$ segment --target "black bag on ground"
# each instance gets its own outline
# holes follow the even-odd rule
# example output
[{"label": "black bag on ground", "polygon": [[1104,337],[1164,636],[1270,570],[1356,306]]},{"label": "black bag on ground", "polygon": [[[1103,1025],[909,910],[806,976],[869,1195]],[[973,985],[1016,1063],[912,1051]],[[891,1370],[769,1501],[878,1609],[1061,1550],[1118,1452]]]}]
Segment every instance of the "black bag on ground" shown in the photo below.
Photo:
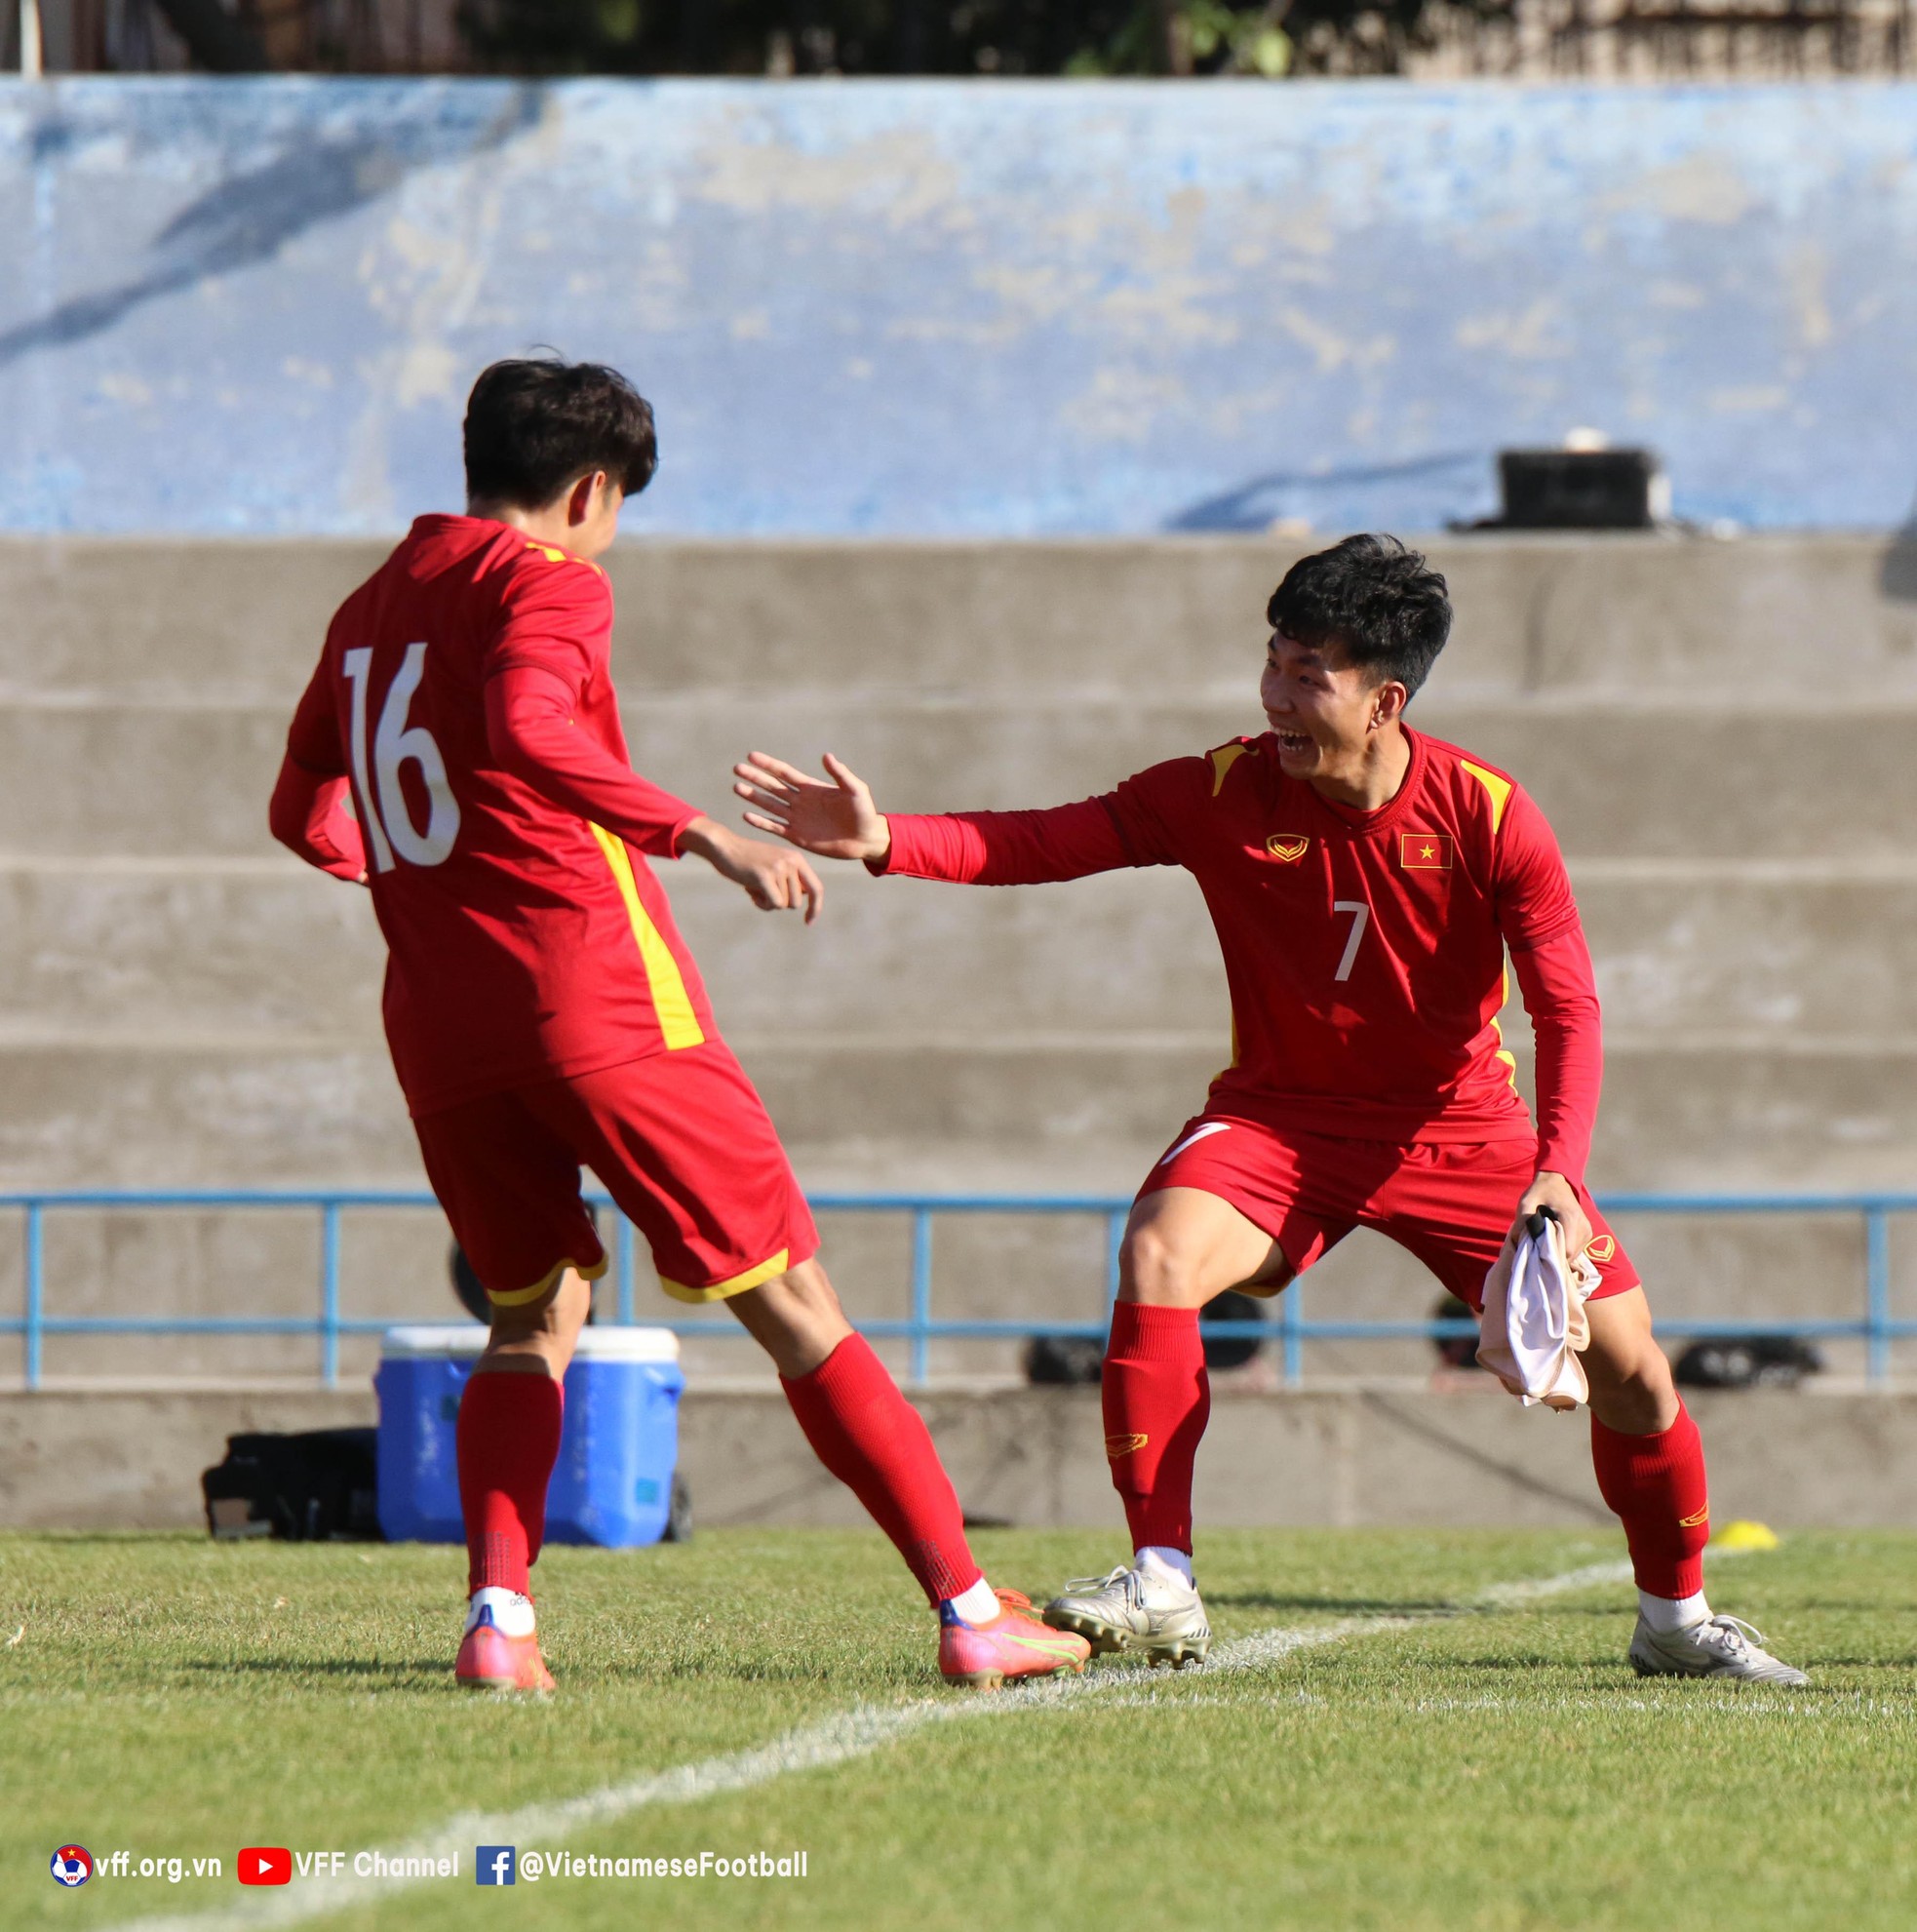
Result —
[{"label": "black bag on ground", "polygon": [[210,1531],[215,1538],[230,1539],[268,1535],[287,1540],[380,1540],[376,1488],[376,1430],[369,1426],[290,1434],[242,1434],[228,1437],[225,1460],[203,1473],[201,1480]]},{"label": "black bag on ground", "polygon": [[1097,1386],[1101,1380],[1105,1346],[1101,1342],[1084,1337],[1044,1335],[1031,1338],[1026,1348],[1024,1362],[1028,1383],[1039,1386]]},{"label": "black bag on ground", "polygon": [[[1214,1298],[1202,1308],[1200,1316],[1201,1336],[1207,1322],[1265,1322],[1267,1309],[1262,1301],[1234,1290],[1228,1290]],[[1203,1352],[1208,1369],[1229,1369],[1246,1365],[1260,1353],[1264,1343],[1255,1337],[1211,1335],[1203,1338]]]},{"label": "black bag on ground", "polygon": [[1795,1388],[1806,1375],[1822,1371],[1822,1356],[1814,1346],[1796,1337],[1756,1333],[1740,1336],[1707,1338],[1695,1342],[1679,1356],[1672,1373],[1679,1386],[1711,1389],[1742,1389],[1756,1387]]},{"label": "black bag on ground", "polygon": [[[1025,1349],[1024,1363],[1028,1384],[1042,1386],[1097,1386],[1101,1381],[1106,1345],[1101,1341],[1076,1336],[1036,1336]],[[1227,1369],[1243,1366],[1259,1355],[1264,1345],[1257,1337],[1211,1335],[1203,1338],[1204,1356],[1208,1368]],[[1261,1301],[1235,1291],[1226,1291],[1201,1310],[1201,1333],[1205,1323],[1221,1321],[1266,1322],[1266,1309]]]}]

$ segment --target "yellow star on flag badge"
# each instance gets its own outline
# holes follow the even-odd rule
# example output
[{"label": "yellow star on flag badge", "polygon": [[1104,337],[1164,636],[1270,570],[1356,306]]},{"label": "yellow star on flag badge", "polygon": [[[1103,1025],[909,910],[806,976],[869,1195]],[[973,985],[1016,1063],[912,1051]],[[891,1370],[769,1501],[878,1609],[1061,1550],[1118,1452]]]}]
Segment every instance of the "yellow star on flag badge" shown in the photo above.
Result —
[{"label": "yellow star on flag badge", "polygon": [[1400,863],[1404,869],[1450,869],[1454,861],[1454,842],[1451,836],[1414,832],[1401,833]]}]

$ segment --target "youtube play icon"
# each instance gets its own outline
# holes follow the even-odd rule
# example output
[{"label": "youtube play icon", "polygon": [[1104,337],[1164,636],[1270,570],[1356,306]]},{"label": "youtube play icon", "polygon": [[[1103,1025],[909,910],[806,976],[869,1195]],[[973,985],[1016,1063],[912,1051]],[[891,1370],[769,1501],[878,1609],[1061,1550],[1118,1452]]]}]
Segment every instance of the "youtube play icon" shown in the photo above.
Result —
[{"label": "youtube play icon", "polygon": [[282,1847],[255,1847],[242,1848],[237,1861],[237,1874],[241,1884],[262,1886],[289,1884],[293,1874],[293,1861],[290,1849]]}]

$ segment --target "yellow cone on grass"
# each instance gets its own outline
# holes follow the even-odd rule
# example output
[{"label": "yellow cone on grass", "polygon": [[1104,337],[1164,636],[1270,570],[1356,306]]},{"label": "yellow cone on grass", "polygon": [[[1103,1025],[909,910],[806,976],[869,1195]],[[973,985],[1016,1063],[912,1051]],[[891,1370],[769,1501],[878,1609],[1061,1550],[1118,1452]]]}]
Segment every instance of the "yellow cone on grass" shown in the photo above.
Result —
[{"label": "yellow cone on grass", "polygon": [[1724,1524],[1711,1539],[1712,1547],[1727,1551],[1772,1551],[1780,1547],[1780,1538],[1767,1524],[1749,1519],[1735,1519]]}]

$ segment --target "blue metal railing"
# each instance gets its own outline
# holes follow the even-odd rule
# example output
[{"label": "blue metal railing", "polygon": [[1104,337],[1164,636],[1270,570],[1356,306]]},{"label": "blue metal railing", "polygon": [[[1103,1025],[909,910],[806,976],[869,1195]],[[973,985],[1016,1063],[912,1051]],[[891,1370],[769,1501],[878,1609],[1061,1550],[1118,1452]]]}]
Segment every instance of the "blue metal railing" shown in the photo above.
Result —
[{"label": "blue metal railing", "polygon": [[[31,1391],[42,1385],[45,1337],[52,1335],[304,1335],[318,1340],[322,1381],[337,1387],[342,1337],[377,1333],[417,1316],[345,1316],[340,1309],[342,1215],[351,1210],[437,1208],[431,1193],[402,1191],[174,1190],[0,1193],[0,1210],[23,1214],[23,1307],[20,1317],[0,1318],[0,1333],[21,1336],[23,1385]],[[50,1211],[307,1210],[320,1218],[320,1310],[318,1316],[59,1316],[46,1311],[45,1224]],[[1105,1321],[941,1320],[932,1314],[934,1218],[945,1214],[1065,1214],[1100,1217],[1105,1223],[1105,1295],[1107,1310],[1117,1292],[1119,1248],[1131,1201],[1100,1196],[841,1194],[811,1197],[817,1211],[905,1214],[910,1228],[909,1317],[861,1321],[866,1335],[908,1342],[910,1378],[920,1385],[928,1378],[931,1343],[940,1340],[1001,1340],[1048,1336],[1104,1339]],[[1890,1217],[1917,1211],[1917,1194],[1620,1194],[1602,1198],[1607,1214],[1712,1215],[1862,1215],[1865,1235],[1864,1306],[1859,1318],[1675,1320],[1657,1323],[1660,1335],[1691,1339],[1763,1332],[1812,1339],[1858,1339],[1865,1345],[1867,1379],[1881,1384],[1890,1374],[1892,1342],[1917,1334],[1917,1321],[1892,1316]],[[1261,1338],[1278,1344],[1286,1386],[1302,1384],[1307,1342],[1397,1339],[1433,1340],[1476,1334],[1469,1321],[1319,1321],[1304,1315],[1302,1281],[1278,1298],[1275,1321],[1206,1323],[1210,1336]],[[612,1284],[620,1322],[636,1321],[636,1230],[620,1215],[612,1246]],[[658,1321],[681,1335],[743,1338],[746,1330],[724,1316]]]}]

